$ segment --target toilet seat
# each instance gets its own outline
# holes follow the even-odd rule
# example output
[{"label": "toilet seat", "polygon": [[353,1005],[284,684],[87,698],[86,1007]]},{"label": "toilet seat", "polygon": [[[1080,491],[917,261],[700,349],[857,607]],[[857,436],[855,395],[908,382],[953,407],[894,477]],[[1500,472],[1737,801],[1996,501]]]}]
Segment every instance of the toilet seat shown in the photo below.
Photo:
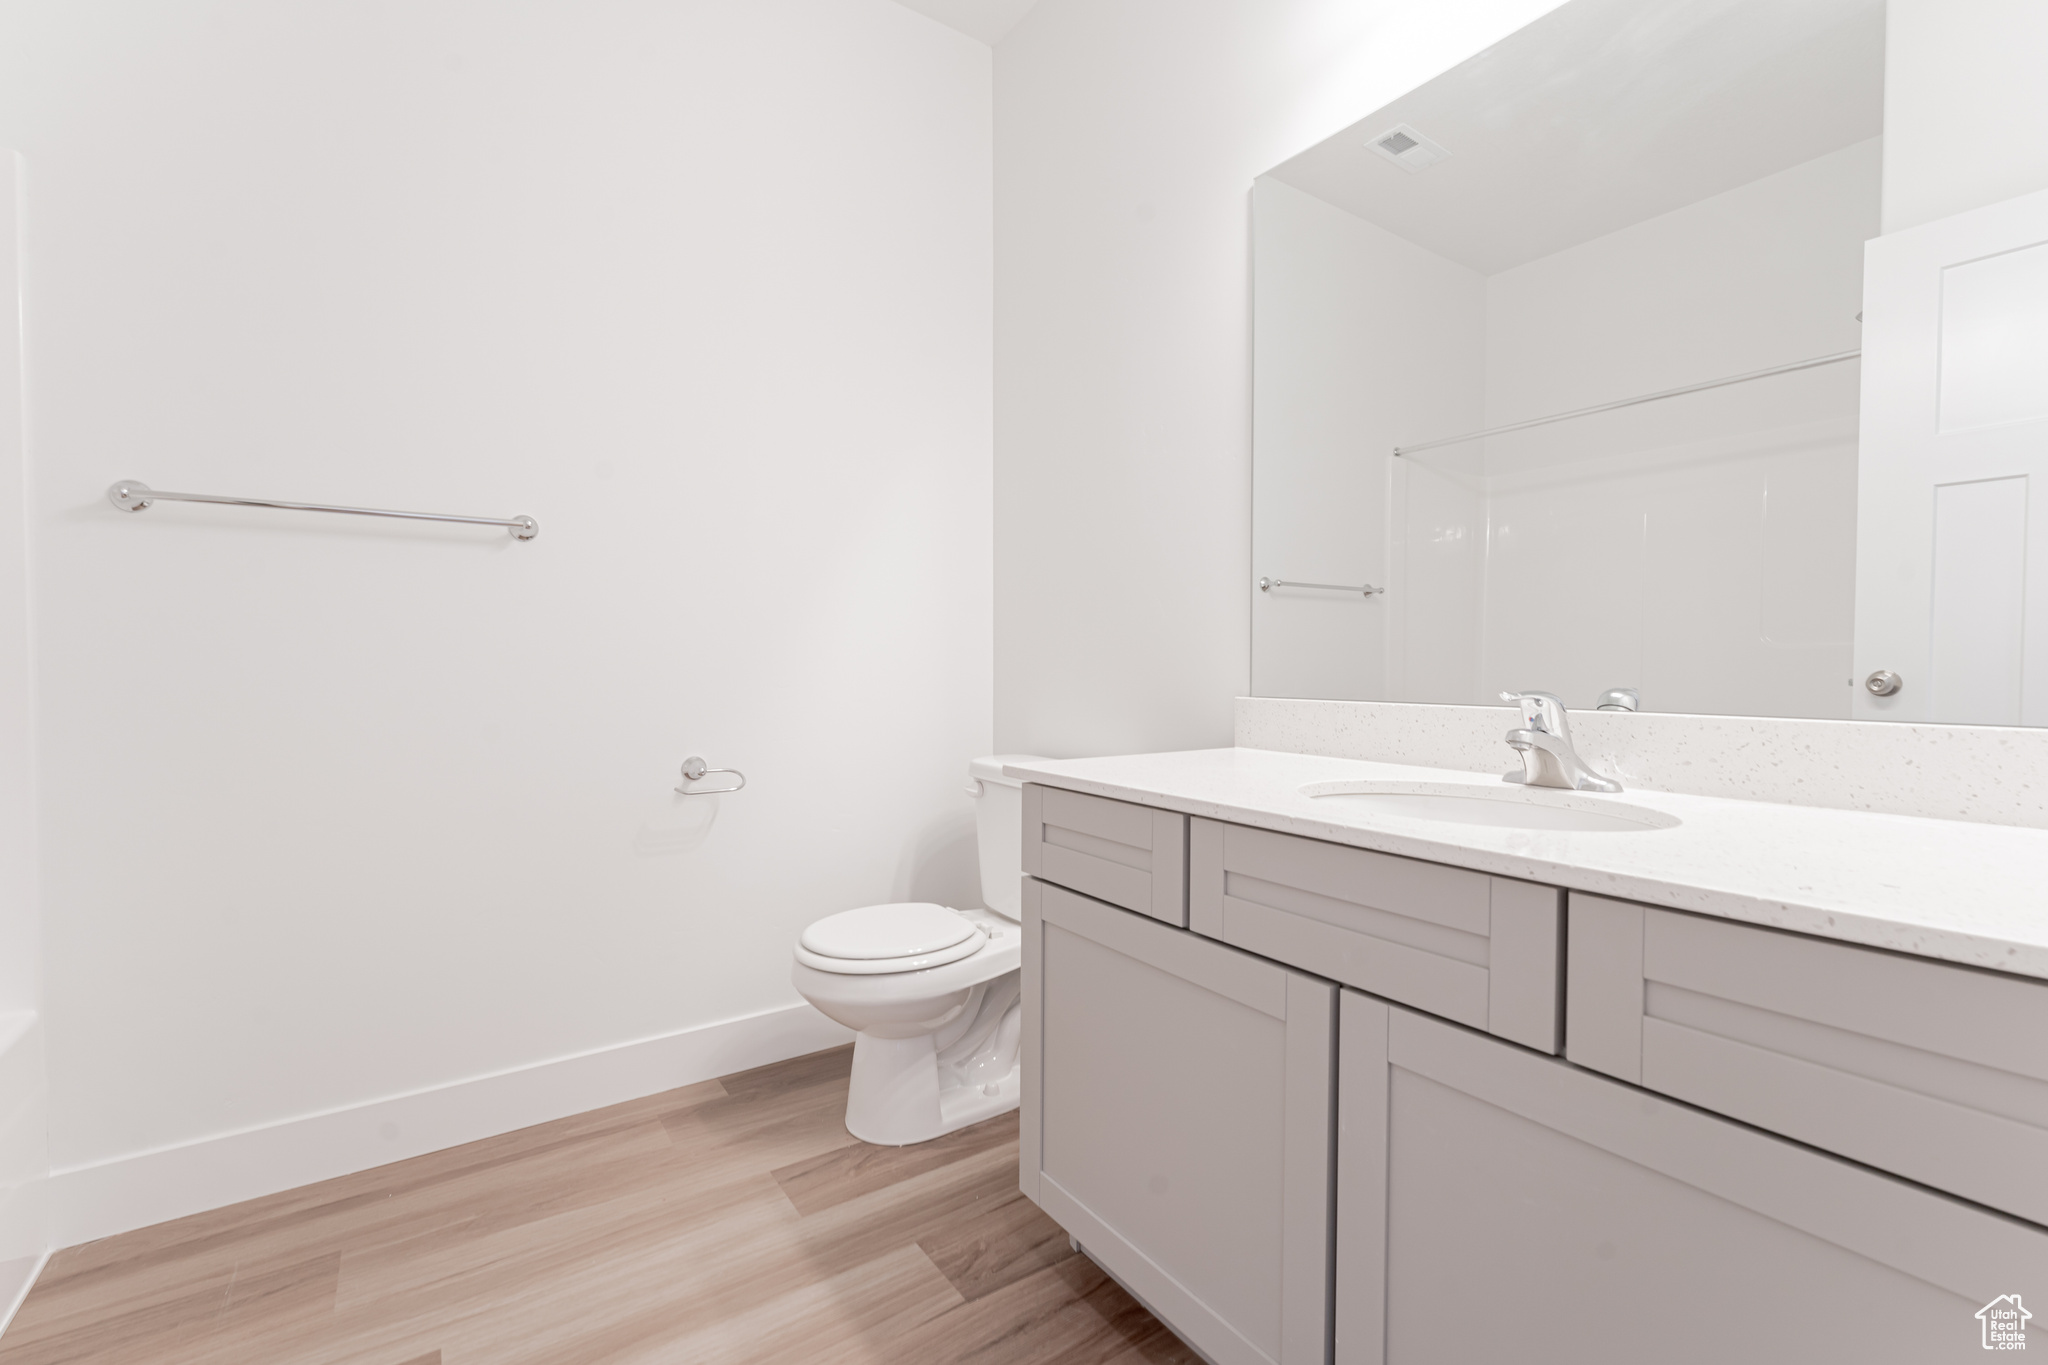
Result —
[{"label": "toilet seat", "polygon": [[856,908],[827,917],[810,925],[801,936],[794,952],[798,962],[816,970],[845,975],[880,975],[923,970],[968,958],[981,950],[988,940],[985,931],[961,913],[933,903],[894,903]]}]

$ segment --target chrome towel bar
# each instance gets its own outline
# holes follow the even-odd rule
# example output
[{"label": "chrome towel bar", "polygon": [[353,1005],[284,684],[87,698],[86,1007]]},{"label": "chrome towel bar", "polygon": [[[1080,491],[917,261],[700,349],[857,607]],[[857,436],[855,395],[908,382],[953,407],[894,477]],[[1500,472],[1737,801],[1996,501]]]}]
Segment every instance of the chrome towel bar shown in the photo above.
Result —
[{"label": "chrome towel bar", "polygon": [[1298,588],[1317,589],[1359,594],[1368,597],[1382,593],[1384,589],[1371,585],[1342,585],[1293,581],[1262,577],[1258,582],[1259,591],[1268,592],[1275,588]]},{"label": "chrome towel bar", "polygon": [[280,509],[505,527],[516,540],[533,540],[539,533],[538,521],[528,516],[498,518],[389,510],[266,499],[161,491],[135,480],[122,480],[109,487],[106,497],[113,506],[132,513],[145,510],[158,501],[177,501]]}]

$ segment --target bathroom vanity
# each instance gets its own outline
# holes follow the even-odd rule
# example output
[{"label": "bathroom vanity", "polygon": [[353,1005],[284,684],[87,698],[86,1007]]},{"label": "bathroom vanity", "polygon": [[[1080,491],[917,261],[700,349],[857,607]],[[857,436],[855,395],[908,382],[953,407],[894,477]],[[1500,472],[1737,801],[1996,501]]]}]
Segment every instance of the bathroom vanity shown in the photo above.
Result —
[{"label": "bathroom vanity", "polygon": [[1571,1],[1273,168],[1252,184],[1250,698],[1239,699],[1238,749],[1025,765],[1023,1188],[1103,1266],[1216,1363],[1944,1361],[2017,1346],[2048,1296],[2048,741],[2048,658],[2048,520],[2027,500],[2048,481],[2048,189],[1915,223],[1889,223],[1912,178],[1888,137],[1888,8],[1879,0],[1791,6],[1771,0]]},{"label": "bathroom vanity", "polygon": [[[1217,1365],[1455,1361],[1933,1361],[1976,1357],[1994,1300],[2048,1300],[2048,831],[1644,791],[1603,798],[1507,787],[1495,776],[1244,748],[1015,766],[1025,786],[1023,1189],[1112,1274]],[[1422,815],[1431,796],[1453,802],[1451,819]]]}]

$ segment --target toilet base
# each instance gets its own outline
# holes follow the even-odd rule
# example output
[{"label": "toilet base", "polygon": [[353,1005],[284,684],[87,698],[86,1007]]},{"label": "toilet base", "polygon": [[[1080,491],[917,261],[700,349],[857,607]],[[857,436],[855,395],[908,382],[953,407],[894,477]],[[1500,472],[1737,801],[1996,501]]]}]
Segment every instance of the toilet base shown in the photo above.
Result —
[{"label": "toilet base", "polygon": [[908,1037],[888,1037],[864,1031],[856,1035],[846,1117],[846,1128],[856,1138],[875,1145],[900,1146],[922,1142],[1015,1109],[1020,1103],[1021,1073],[1018,1044],[1021,1019],[1015,971],[984,988],[976,987],[976,998],[960,1028]]},{"label": "toilet base", "polygon": [[858,1139],[874,1145],[901,1146],[927,1141],[1019,1107],[1021,1076],[1018,1067],[991,1084],[957,1083],[941,1087],[933,1035],[894,1040],[861,1033],[856,1038],[846,1120],[847,1130]]}]

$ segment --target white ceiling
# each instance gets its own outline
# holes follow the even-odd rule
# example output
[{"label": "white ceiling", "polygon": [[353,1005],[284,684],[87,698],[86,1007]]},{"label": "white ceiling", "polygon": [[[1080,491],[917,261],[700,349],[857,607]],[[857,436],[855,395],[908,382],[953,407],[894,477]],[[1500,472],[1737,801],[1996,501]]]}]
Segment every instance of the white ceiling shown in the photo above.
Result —
[{"label": "white ceiling", "polygon": [[1037,0],[898,0],[905,6],[937,20],[969,36],[994,46],[1034,5]]},{"label": "white ceiling", "polygon": [[[1882,133],[1885,1],[1866,0],[1572,0],[1529,26],[1274,170],[1274,177],[1488,275],[1736,187]],[[1450,159],[1416,173],[1393,164],[1372,150],[1371,140],[1403,122],[1446,148]]]}]

